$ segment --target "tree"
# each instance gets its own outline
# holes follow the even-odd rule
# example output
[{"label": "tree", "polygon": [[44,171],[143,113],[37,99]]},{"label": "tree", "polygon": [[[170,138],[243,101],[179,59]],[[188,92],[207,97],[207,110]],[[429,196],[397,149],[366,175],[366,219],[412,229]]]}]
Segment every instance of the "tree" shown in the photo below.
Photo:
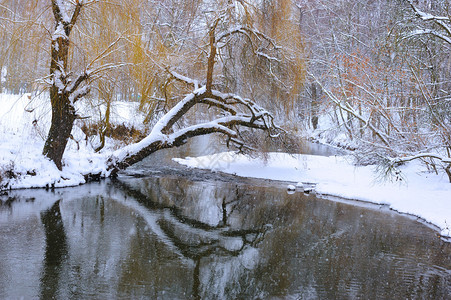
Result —
[{"label": "tree", "polygon": [[[414,23],[413,28],[409,28],[404,38],[420,44],[422,48],[427,50],[427,54],[418,59],[419,63],[426,65],[425,72],[420,68],[415,66],[410,67],[419,90],[419,95],[424,102],[424,107],[428,114],[431,125],[432,137],[439,142],[434,143],[430,143],[418,152],[393,159],[389,166],[395,166],[411,160],[420,159],[431,165],[435,170],[437,165],[442,168],[446,173],[451,183],[451,113],[450,115],[451,83],[449,80],[450,70],[450,59],[449,52],[451,48],[451,27],[450,8],[449,3],[444,3],[440,2],[436,3],[426,1],[427,7],[431,12],[428,12],[420,8],[418,4],[411,0],[406,0],[414,15],[414,19],[420,22]],[[430,74],[430,81],[423,79],[426,72]],[[432,40],[423,40],[424,37],[432,37]]]},{"label": "tree", "polygon": [[422,25],[414,31],[410,32],[408,36],[411,37],[421,35],[431,35],[443,41],[448,45],[448,50],[451,45],[451,21],[449,9],[449,5],[443,7],[443,11],[444,15],[440,15],[432,13],[425,12],[420,9],[412,0],[407,0],[408,3],[418,19],[422,21]]},{"label": "tree", "polygon": [[[320,137],[341,144],[340,136],[347,135],[345,146],[353,149],[358,164],[379,164],[385,174],[398,173],[397,166],[414,159],[420,159],[434,172],[444,171],[451,180],[450,147],[450,125],[449,36],[450,28],[448,7],[444,2],[424,1],[417,2],[404,0],[390,2],[361,0],[357,1],[299,1],[299,6],[303,13],[303,30],[308,38],[308,70],[310,80],[320,85],[323,97],[321,109],[329,114],[336,126],[329,131],[317,131]],[[313,97],[309,88],[304,94]]]},{"label": "tree", "polygon": [[[44,29],[47,24],[47,16],[43,7],[43,2],[38,0],[32,0],[28,1],[22,0],[4,0],[0,2],[0,25],[1,29],[0,40],[0,67],[2,70],[2,79],[0,84],[4,88],[3,92],[14,93],[28,93],[37,88],[36,79],[44,76],[49,71],[42,69],[47,66],[47,59],[45,54],[43,53],[41,45],[45,45],[45,36]],[[44,11],[44,13],[36,13],[39,11]]]},{"label": "tree", "polygon": [[[276,40],[257,28],[254,23],[249,21],[257,9],[252,5],[243,1],[213,2],[207,1],[202,4],[203,8],[213,8],[190,17],[197,18],[196,25],[198,34],[190,37],[183,27],[172,25],[175,19],[162,25],[157,21],[148,33],[134,32],[130,34],[122,34],[88,64],[76,76],[70,69],[69,59],[72,42],[71,33],[78,21],[83,9],[99,1],[60,1],[52,0],[52,10],[55,22],[52,37],[52,45],[50,71],[50,95],[52,107],[52,121],[48,137],[44,147],[44,155],[54,161],[58,168],[62,168],[62,157],[74,123],[77,117],[74,104],[90,92],[91,83],[99,78],[98,74],[108,74],[120,64],[129,74],[135,74],[139,84],[148,83],[151,87],[136,89],[149,100],[154,100],[149,95],[159,93],[169,110],[158,115],[158,119],[148,137],[137,143],[118,150],[108,161],[108,172],[113,175],[119,170],[139,161],[158,149],[180,146],[193,136],[220,132],[228,138],[227,143],[236,145],[243,149],[246,142],[240,138],[239,127],[264,130],[275,136],[280,129],[274,123],[274,116],[258,105],[254,99],[244,98],[235,93],[220,74],[224,72],[226,63],[234,59],[227,54],[228,47],[245,45],[254,50],[248,55],[258,57],[264,66],[264,61],[272,69],[270,73],[274,81],[280,81],[278,75],[295,78],[292,84],[298,84],[301,77],[296,72],[302,72],[302,62],[297,54],[296,61],[287,53],[297,53],[295,48],[288,51],[278,45]],[[103,61],[110,53],[119,40],[127,42],[123,47],[131,50],[134,63]],[[160,11],[165,11],[167,3],[148,1],[161,6],[145,12],[158,19],[167,16]],[[195,118],[204,120],[213,114],[213,120],[190,125],[186,117],[198,114]],[[151,69],[148,74],[152,79],[143,80],[142,73],[144,67]],[[180,101],[173,101],[181,96],[171,97],[171,91],[185,94]],[[198,57],[197,68],[191,68],[193,55]],[[196,79],[181,75],[180,68],[186,73],[192,73]],[[283,66],[293,66],[292,61],[297,63],[291,70]],[[100,67],[94,68],[94,63],[100,63]],[[146,35],[150,36],[149,40],[142,39]],[[249,64],[244,64],[243,69],[249,68]],[[144,5],[144,1],[135,5]],[[288,89],[296,90],[292,85]],[[191,18],[189,24],[194,24]],[[123,5],[120,1],[116,5]]]},{"label": "tree", "polygon": [[50,83],[50,98],[52,109],[52,117],[51,126],[43,150],[43,154],[55,163],[58,169],[62,170],[62,158],[68,141],[70,137],[74,122],[77,117],[74,104],[83,97],[88,94],[89,88],[86,84],[89,77],[89,73],[85,72],[72,79],[72,74],[68,68],[69,50],[71,42],[70,35],[77,21],[83,7],[92,2],[81,0],[76,0],[72,12],[66,7],[67,3],[62,1],[52,0],[52,10],[55,21],[54,30],[51,42]]},{"label": "tree", "polygon": [[[250,99],[243,98],[237,94],[226,92],[222,92],[214,87],[222,85],[215,83],[215,68],[218,62],[217,57],[222,55],[221,49],[226,45],[233,44],[235,38],[239,41],[241,36],[245,36],[250,42],[254,48],[263,50],[262,45],[270,46],[269,51],[277,51],[278,48],[274,40],[263,33],[245,24],[237,24],[230,19],[235,7],[227,5],[210,19],[208,26],[208,56],[206,60],[206,67],[204,80],[198,80],[186,77],[166,67],[164,68],[169,77],[165,85],[166,88],[173,80],[192,90],[187,95],[158,120],[148,137],[138,143],[126,147],[115,152],[108,162],[108,171],[114,174],[119,170],[127,167],[141,160],[154,152],[164,148],[176,147],[186,143],[188,139],[195,136],[213,133],[220,133],[228,137],[227,144],[234,144],[241,148],[245,147],[245,141],[239,139],[239,127],[244,127],[264,130],[274,135],[281,129],[274,124],[274,116]],[[216,110],[215,117],[211,121],[185,126],[181,123],[177,129],[176,123],[193,111],[195,106],[208,106],[210,111]],[[234,23],[233,28],[224,25],[228,23]],[[268,56],[268,60],[273,59]]]}]

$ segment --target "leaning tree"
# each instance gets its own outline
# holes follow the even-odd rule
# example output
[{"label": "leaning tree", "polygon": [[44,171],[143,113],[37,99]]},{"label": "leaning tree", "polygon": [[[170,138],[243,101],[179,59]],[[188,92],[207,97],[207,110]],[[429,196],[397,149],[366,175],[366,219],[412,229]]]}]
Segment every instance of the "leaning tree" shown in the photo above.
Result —
[{"label": "leaning tree", "polygon": [[[194,45],[186,41],[191,33],[184,33],[183,45],[190,44],[191,51],[198,51],[201,58],[198,70],[190,77],[180,74],[193,67],[185,64],[174,68],[166,61],[158,61],[151,48],[143,48],[142,39],[123,34],[117,39],[128,42],[131,48],[139,45],[142,52],[152,68],[158,70],[155,74],[164,79],[164,84],[158,87],[166,95],[169,86],[179,85],[186,95],[175,103],[166,103],[169,108],[158,120],[147,137],[135,144],[129,145],[113,153],[108,159],[106,177],[141,160],[150,154],[160,149],[181,146],[191,137],[213,133],[225,134],[228,143],[244,148],[245,142],[240,136],[239,127],[264,130],[274,137],[281,130],[274,122],[274,116],[257,104],[255,100],[242,97],[225,83],[224,66],[234,60],[230,55],[231,46],[246,47],[246,54],[241,53],[240,57],[254,57],[260,65],[268,67],[270,76],[276,83],[284,79],[291,89],[300,81],[302,76],[293,73],[302,72],[302,49],[286,49],[262,29],[262,22],[252,21],[258,8],[244,1],[233,1],[221,2],[200,1],[208,10],[201,12],[206,16],[193,21],[198,32],[204,32],[194,41],[204,45]],[[98,65],[99,61],[114,47],[114,43],[101,53],[77,75],[71,72],[69,64],[71,42],[71,33],[84,8],[99,1],[92,0],[88,1],[80,0],[74,1],[52,0],[52,9],[55,21],[51,53],[50,76],[50,95],[52,107],[52,118],[51,127],[44,148],[44,154],[54,162],[62,170],[62,157],[77,115],[74,104],[90,92],[91,82],[98,78],[98,74],[112,68]],[[207,122],[204,114],[199,123],[191,124],[183,120],[198,109],[214,113]],[[286,43],[301,39],[290,33],[290,37],[284,37]],[[242,62],[242,68],[248,68],[251,63]],[[174,41],[175,32],[171,32],[168,36]],[[291,78],[295,78],[291,83],[287,80]]]}]

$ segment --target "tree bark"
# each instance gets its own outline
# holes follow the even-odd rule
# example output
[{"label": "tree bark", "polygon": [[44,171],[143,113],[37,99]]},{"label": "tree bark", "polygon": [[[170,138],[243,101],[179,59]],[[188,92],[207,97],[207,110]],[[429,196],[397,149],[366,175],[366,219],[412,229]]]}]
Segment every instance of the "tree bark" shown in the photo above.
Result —
[{"label": "tree bark", "polygon": [[52,9],[55,20],[55,31],[52,38],[50,72],[52,83],[50,90],[50,97],[52,109],[52,120],[50,129],[43,150],[43,154],[56,164],[58,169],[62,171],[62,159],[67,143],[69,139],[76,116],[75,110],[73,103],[85,94],[76,91],[79,86],[87,77],[87,75],[79,76],[73,85],[69,89],[70,81],[67,74],[69,74],[67,68],[68,62],[70,41],[69,37],[72,29],[76,22],[81,10],[82,4],[77,0],[75,8],[70,21],[64,19],[63,12],[66,8],[61,7],[57,0],[52,0]]},{"label": "tree bark", "polygon": [[52,106],[52,118],[51,125],[44,148],[43,154],[55,163],[59,170],[62,170],[62,159],[67,143],[69,139],[76,116],[74,107],[70,104],[69,100],[61,95],[52,95],[51,92]]},{"label": "tree bark", "polygon": [[447,164],[449,165],[445,168],[445,171],[448,177],[450,184],[451,182],[451,164]]}]

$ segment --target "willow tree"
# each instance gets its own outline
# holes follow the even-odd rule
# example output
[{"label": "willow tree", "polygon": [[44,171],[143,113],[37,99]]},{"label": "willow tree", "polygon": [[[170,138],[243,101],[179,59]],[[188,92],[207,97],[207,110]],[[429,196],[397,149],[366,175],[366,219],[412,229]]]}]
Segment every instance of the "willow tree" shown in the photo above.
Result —
[{"label": "willow tree", "polygon": [[[151,61],[158,61],[155,66],[165,78],[163,85],[156,87],[162,95],[162,99],[170,109],[161,115],[148,136],[138,143],[123,148],[113,153],[108,162],[108,170],[114,173],[135,163],[154,152],[164,148],[176,147],[185,144],[190,137],[214,133],[219,133],[226,137],[227,145],[234,145],[241,149],[246,148],[248,141],[240,132],[243,128],[263,130],[273,136],[281,130],[274,122],[274,115],[257,104],[257,102],[275,103],[278,99],[266,94],[262,97],[256,90],[263,90],[268,81],[259,81],[263,87],[258,86],[257,80],[250,78],[246,68],[252,68],[253,63],[258,60],[262,69],[264,65],[275,82],[280,74],[292,72],[291,77],[302,78],[302,63],[292,60],[291,54],[298,53],[303,49],[292,49],[279,45],[278,41],[262,30],[258,22],[257,8],[243,1],[219,1],[214,3],[210,2],[202,4],[209,10],[198,12],[203,14],[203,19],[197,20],[197,31],[205,34],[192,36],[189,41],[187,36],[176,26],[165,20],[165,33],[163,37],[155,35],[154,47],[163,51],[149,51],[145,53]],[[230,84],[230,75],[226,66],[235,63],[240,65],[235,74],[236,81],[242,81],[244,84]],[[229,50],[248,47],[246,55],[241,56],[239,63]],[[179,96],[172,97],[175,92],[184,94],[179,101],[174,102]],[[253,92],[259,96],[246,98],[240,95],[246,93],[252,96]],[[300,83],[294,80],[285,82],[291,86]],[[291,69],[285,68],[286,64],[290,66],[296,62],[300,63]],[[246,88],[249,82],[255,83],[254,87]],[[177,66],[170,66],[173,62],[177,62]],[[205,24],[202,30],[199,24]],[[170,42],[164,38],[171,37]],[[158,39],[162,39],[161,44]]]},{"label": "willow tree", "polygon": [[37,87],[36,78],[41,78],[49,73],[46,61],[41,58],[46,57],[48,51],[43,51],[42,46],[46,44],[44,30],[47,24],[45,9],[45,3],[38,0],[2,0],[0,3],[0,68],[2,71],[2,77],[0,81],[0,86],[6,89],[8,93],[30,93]]},{"label": "willow tree", "polygon": [[[76,1],[52,0],[52,10],[55,22],[52,38],[50,73],[50,95],[52,107],[52,123],[43,153],[62,169],[62,157],[77,115],[74,104],[89,93],[94,81],[99,79],[98,73],[103,71],[102,76],[107,81],[109,76],[124,76],[143,84],[147,83],[149,87],[135,87],[133,93],[140,92],[149,101],[157,100],[164,103],[164,109],[149,123],[154,125],[149,135],[138,143],[124,147],[112,154],[107,163],[108,175],[135,163],[159,149],[181,146],[191,137],[218,132],[227,137],[227,143],[245,147],[246,141],[240,137],[239,128],[261,129],[275,136],[280,129],[274,123],[274,116],[256,103],[263,100],[269,103],[278,101],[270,96],[251,92],[259,88],[258,82],[253,79],[253,87],[249,89],[228,85],[225,79],[225,65],[235,61],[227,50],[235,47],[242,48],[249,47],[247,57],[256,59],[261,69],[266,67],[273,82],[280,87],[287,85],[284,89],[295,91],[302,75],[303,66],[299,54],[301,49],[293,49],[300,43],[289,43],[292,32],[282,35],[279,29],[275,39],[271,37],[271,30],[266,31],[263,24],[258,21],[259,8],[244,1],[209,1],[191,0],[192,5],[179,5],[184,1],[176,0],[161,1],[143,0],[125,4],[121,1],[105,1],[106,5],[125,7],[139,5],[143,10],[135,10],[134,19],[144,18],[140,22],[117,29],[117,39],[98,54],[81,53],[79,44],[72,53],[74,37],[70,35],[78,21],[86,26],[96,18],[94,9],[83,19],[78,18],[87,11],[86,7],[97,2],[93,7],[97,7],[101,1]],[[114,60],[114,55],[109,56],[120,39],[123,43],[120,53],[127,53],[131,60],[124,64]],[[91,56],[80,61],[93,61],[82,66],[76,76],[68,59],[80,55]],[[241,63],[242,72],[236,73],[239,81],[246,81],[249,74],[245,69],[251,67],[255,60],[247,59]],[[111,68],[93,65],[107,62],[108,67],[115,63],[123,67],[122,75],[115,74]],[[78,38],[85,38],[90,35],[79,34]],[[264,86],[270,81],[262,81],[260,85]],[[173,9],[180,13],[173,16]],[[199,112],[206,112],[200,116],[195,114]],[[251,95],[243,98],[242,93]]]}]

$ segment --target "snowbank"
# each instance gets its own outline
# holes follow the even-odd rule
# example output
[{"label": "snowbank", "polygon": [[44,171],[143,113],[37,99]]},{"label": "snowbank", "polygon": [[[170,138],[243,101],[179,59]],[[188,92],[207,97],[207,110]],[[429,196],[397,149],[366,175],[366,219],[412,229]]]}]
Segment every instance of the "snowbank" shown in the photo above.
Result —
[{"label": "snowbank", "polygon": [[[21,95],[0,94],[0,189],[5,188],[9,189],[74,186],[85,183],[85,174],[106,174],[105,162],[114,149],[114,144],[110,141],[100,153],[95,153],[92,144],[85,140],[85,135],[78,126],[74,126],[72,133],[74,139],[69,140],[63,159],[63,170],[59,171],[56,166],[42,155],[42,151],[47,133],[50,125],[51,111],[48,95],[33,97],[29,94]],[[136,117],[136,103],[118,102],[112,104],[112,111],[111,122],[115,124],[137,125],[142,123],[143,116]],[[88,106],[78,108],[80,115],[98,118],[99,112]],[[105,111],[104,107],[98,108]]]},{"label": "snowbank", "polygon": [[282,153],[270,153],[267,159],[252,159],[244,155],[228,152],[205,156],[174,160],[181,164],[191,167],[210,169],[246,177],[263,178],[277,180],[316,184],[315,191],[320,194],[358,200],[387,205],[393,210],[417,216],[439,227],[443,236],[451,236],[451,185],[444,175],[436,175],[432,173],[421,173],[422,168],[418,163],[414,162],[401,167],[400,178],[392,182],[375,180],[375,171],[374,166],[355,167],[350,157],[326,157],[310,155],[293,155]]}]

